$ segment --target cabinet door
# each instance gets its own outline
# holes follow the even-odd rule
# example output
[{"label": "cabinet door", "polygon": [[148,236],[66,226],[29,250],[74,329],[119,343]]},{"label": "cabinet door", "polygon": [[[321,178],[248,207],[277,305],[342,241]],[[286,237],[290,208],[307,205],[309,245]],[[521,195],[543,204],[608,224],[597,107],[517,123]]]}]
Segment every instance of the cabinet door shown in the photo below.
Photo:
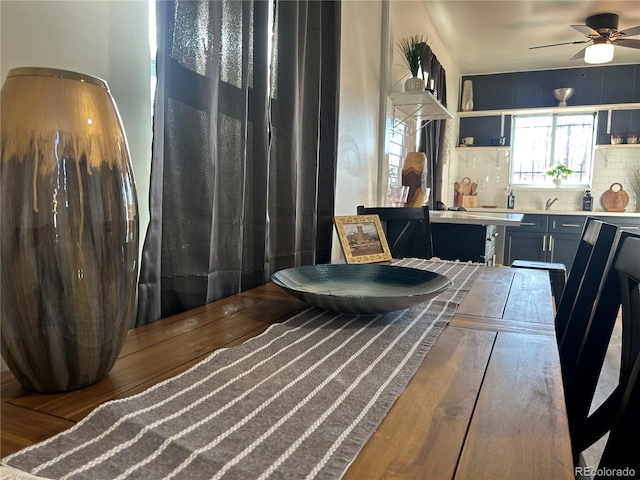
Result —
[{"label": "cabinet door", "polygon": [[434,256],[438,257],[444,260],[452,260],[469,261],[485,263],[486,247],[487,236],[486,227],[482,225],[431,223],[432,234],[433,252]]},{"label": "cabinet door", "polygon": [[549,247],[548,245],[549,255],[547,261],[564,264],[568,273],[570,270],[581,239],[581,235],[569,234],[553,234],[548,237]]},{"label": "cabinet door", "polygon": [[545,233],[513,232],[507,231],[505,235],[505,253],[506,265],[510,265],[515,260],[546,261],[547,239]]}]

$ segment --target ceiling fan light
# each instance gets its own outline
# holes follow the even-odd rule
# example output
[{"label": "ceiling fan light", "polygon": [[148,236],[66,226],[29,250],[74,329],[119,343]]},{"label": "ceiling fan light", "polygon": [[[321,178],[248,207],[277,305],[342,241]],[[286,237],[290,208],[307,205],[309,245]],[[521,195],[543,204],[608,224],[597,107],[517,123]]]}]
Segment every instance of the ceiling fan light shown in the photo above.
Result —
[{"label": "ceiling fan light", "polygon": [[585,63],[592,64],[600,64],[609,62],[613,60],[614,54],[614,47],[612,44],[604,43],[598,43],[589,46],[586,48],[584,58]]}]

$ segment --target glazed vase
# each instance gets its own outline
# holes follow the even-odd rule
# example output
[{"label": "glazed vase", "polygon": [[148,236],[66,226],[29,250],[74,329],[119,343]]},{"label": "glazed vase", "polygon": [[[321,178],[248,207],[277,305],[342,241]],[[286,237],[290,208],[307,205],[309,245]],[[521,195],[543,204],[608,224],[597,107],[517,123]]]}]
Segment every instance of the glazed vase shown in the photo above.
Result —
[{"label": "glazed vase", "polygon": [[472,111],[474,106],[473,99],[473,85],[471,80],[465,80],[463,83],[462,98],[461,107],[462,111]]},{"label": "glazed vase", "polygon": [[133,315],[138,269],[138,207],[133,173],[125,133],[114,101],[105,82],[94,77],[69,71],[39,68],[18,68],[10,71],[1,89],[2,146],[0,159],[2,228],[0,234],[2,266],[1,281],[1,353],[9,368],[24,388],[40,392],[60,392],[82,388],[103,378],[113,366],[123,345]]},{"label": "glazed vase", "polygon": [[416,76],[413,76],[405,81],[404,88],[404,92],[420,92],[425,90],[425,82],[423,79]]}]

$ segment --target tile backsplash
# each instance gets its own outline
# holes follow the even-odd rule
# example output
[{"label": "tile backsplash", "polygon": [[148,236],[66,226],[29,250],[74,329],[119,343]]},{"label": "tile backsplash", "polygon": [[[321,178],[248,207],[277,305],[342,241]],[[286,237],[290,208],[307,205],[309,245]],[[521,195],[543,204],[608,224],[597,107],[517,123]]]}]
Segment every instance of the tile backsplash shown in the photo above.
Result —
[{"label": "tile backsplash", "polygon": [[[509,189],[509,152],[508,148],[473,147],[457,149],[457,177],[452,181],[460,181],[465,177],[478,184],[478,206],[487,205],[496,205],[501,208],[505,208]],[[594,198],[593,211],[604,211],[599,198],[615,183],[620,183],[629,196],[628,212],[635,212],[637,200],[631,186],[631,166],[640,166],[640,146],[632,146],[621,148],[613,148],[605,146],[596,149],[594,161],[594,174],[590,191]],[[516,209],[544,209],[546,200],[550,198],[558,198],[551,210],[566,210],[570,211],[581,210],[584,189],[569,187],[554,188],[550,181],[549,188],[514,188]]]}]

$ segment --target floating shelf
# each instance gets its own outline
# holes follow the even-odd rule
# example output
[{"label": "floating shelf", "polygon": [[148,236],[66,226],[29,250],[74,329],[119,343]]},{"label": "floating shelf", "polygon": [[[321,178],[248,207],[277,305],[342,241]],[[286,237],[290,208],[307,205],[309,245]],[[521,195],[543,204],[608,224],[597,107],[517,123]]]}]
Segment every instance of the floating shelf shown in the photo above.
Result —
[{"label": "floating shelf", "polygon": [[482,117],[508,115],[543,114],[572,113],[589,113],[598,111],[623,110],[640,110],[640,103],[624,103],[622,104],[609,104],[587,105],[560,107],[546,107],[526,108],[491,110],[467,111],[461,111],[456,113],[460,118],[469,117]]},{"label": "floating shelf", "polygon": [[503,151],[508,152],[511,148],[508,146],[457,146],[455,150],[464,151]]},{"label": "floating shelf", "polygon": [[635,143],[637,144],[602,144],[596,145],[595,149],[640,149],[640,143]]},{"label": "floating shelf", "polygon": [[[426,91],[422,92],[392,92],[388,94],[392,101],[396,112],[400,112],[403,118],[419,117],[425,120],[440,120],[453,119],[454,115],[445,108],[431,92]],[[396,115],[397,119],[401,116]]]}]

